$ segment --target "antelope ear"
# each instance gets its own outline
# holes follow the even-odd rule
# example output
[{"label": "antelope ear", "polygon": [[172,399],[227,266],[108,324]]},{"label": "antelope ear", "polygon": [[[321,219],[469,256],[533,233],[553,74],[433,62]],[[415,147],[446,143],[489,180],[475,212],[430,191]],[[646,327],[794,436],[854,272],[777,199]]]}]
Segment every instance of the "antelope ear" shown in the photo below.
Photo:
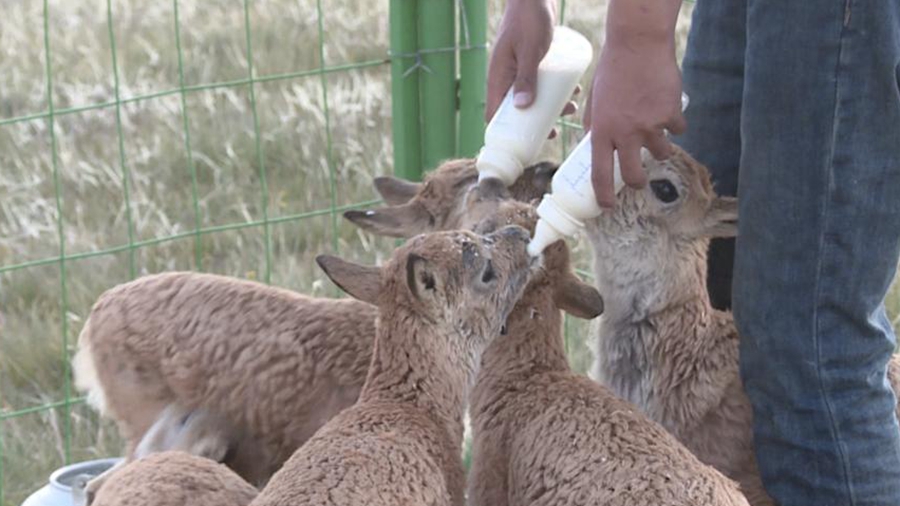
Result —
[{"label": "antelope ear", "polygon": [[329,255],[318,255],[315,260],[319,266],[332,281],[346,293],[359,300],[372,304],[376,304],[381,288],[381,268],[361,265]]},{"label": "antelope ear", "polygon": [[576,317],[586,319],[592,319],[603,313],[604,305],[602,298],[595,287],[578,279],[574,274],[569,273],[564,280],[562,280],[555,293],[555,302],[558,308]]},{"label": "antelope ear", "polygon": [[535,172],[533,182],[535,189],[542,194],[550,193],[552,179],[559,167],[558,163],[548,162],[542,162],[535,167]]},{"label": "antelope ear", "polygon": [[438,278],[437,273],[433,271],[427,259],[421,256],[414,254],[409,254],[406,267],[408,288],[415,299],[422,300],[429,300],[434,299],[439,288],[440,279]]},{"label": "antelope ear", "polygon": [[422,187],[422,183],[417,183],[408,181],[391,176],[381,176],[374,179],[374,185],[376,190],[387,204],[392,206],[404,204],[413,198]]},{"label": "antelope ear", "polygon": [[543,197],[543,195],[550,192],[551,181],[559,166],[551,162],[542,162],[526,168],[523,174],[509,189],[513,199],[520,201],[527,202],[535,198]]},{"label": "antelope ear", "polygon": [[736,237],[738,229],[737,227],[738,219],[738,199],[733,197],[716,197],[704,218],[704,226],[703,235],[715,238],[721,238]]},{"label": "antelope ear", "polygon": [[480,199],[485,200],[504,200],[510,198],[509,191],[503,181],[499,179],[490,177],[475,184],[474,190]]},{"label": "antelope ear", "polygon": [[344,212],[343,217],[363,229],[379,235],[402,238],[410,237],[432,230],[434,220],[428,211],[419,202],[411,202],[402,205],[366,211],[353,210]]}]

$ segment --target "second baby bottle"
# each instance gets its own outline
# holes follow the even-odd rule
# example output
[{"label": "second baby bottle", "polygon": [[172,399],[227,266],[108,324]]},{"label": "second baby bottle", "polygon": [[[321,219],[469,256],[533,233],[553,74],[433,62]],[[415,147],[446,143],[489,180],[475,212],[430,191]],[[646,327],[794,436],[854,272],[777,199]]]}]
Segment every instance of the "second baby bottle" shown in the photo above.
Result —
[{"label": "second baby bottle", "polygon": [[[550,244],[566,236],[573,236],[584,227],[583,220],[594,218],[602,212],[597,203],[591,180],[592,162],[591,135],[587,131],[584,137],[561,165],[551,182],[551,193],[545,195],[537,209],[537,213],[539,217],[533,237],[528,247],[529,253],[534,256],[538,255]],[[617,153],[614,157],[614,190],[617,194],[623,185]],[[682,93],[682,111],[687,107],[688,96]]]}]

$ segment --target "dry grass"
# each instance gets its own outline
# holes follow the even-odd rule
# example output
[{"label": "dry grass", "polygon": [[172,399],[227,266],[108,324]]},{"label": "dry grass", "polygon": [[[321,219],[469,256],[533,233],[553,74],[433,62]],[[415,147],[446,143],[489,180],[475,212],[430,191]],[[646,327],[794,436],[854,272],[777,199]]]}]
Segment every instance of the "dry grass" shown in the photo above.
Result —
[{"label": "dry grass", "polygon": [[[110,107],[56,117],[55,127],[66,254],[86,253],[129,244],[129,232],[136,242],[182,234],[201,227],[250,222],[296,214],[330,207],[329,170],[338,181],[336,204],[346,205],[375,198],[370,177],[391,172],[390,83],[386,65],[327,75],[334,166],[329,168],[322,83],[318,76],[269,82],[255,86],[262,154],[269,196],[264,202],[249,89],[246,85],[187,93],[188,129],[197,177],[195,191],[187,157],[180,94],[127,103],[120,109],[124,171],[120,159],[116,110]],[[102,291],[135,275],[178,269],[195,269],[260,280],[268,270],[263,227],[252,226],[203,235],[198,266],[193,235],[128,251],[66,262],[66,310],[62,311],[60,265],[55,263],[0,274],[0,411],[12,411],[65,399],[68,356],[92,303]],[[39,119],[0,126],[0,266],[54,257],[60,254],[58,219],[48,120]],[[62,407],[1,421],[3,506],[15,506],[63,462],[69,426],[72,459],[79,460],[117,454],[121,451],[115,429],[83,405],[74,405],[68,418]],[[111,102],[116,98],[105,3],[52,0],[49,17],[54,106],[59,109]],[[113,1],[113,20],[122,98],[176,89],[179,82],[173,2]],[[317,254],[338,247],[342,255],[371,262],[382,260],[394,242],[363,234],[327,215],[271,225],[271,282],[311,294],[336,294],[311,260]],[[179,3],[185,84],[195,85],[247,78],[248,67],[242,3],[236,0],[184,1]],[[0,1],[4,18],[0,31],[0,120],[47,110],[41,2]],[[319,64],[316,0],[255,0],[250,9],[254,69],[258,76],[315,69]],[[324,3],[325,63],[332,65],[383,58],[387,53],[387,1],[331,0]],[[568,1],[569,24],[600,41],[605,11],[592,0]],[[572,320],[569,345],[574,366],[583,372],[591,360],[583,341],[586,326]],[[560,140],[547,143],[548,156],[559,158]],[[495,26],[501,1],[493,0],[491,26]]]}]

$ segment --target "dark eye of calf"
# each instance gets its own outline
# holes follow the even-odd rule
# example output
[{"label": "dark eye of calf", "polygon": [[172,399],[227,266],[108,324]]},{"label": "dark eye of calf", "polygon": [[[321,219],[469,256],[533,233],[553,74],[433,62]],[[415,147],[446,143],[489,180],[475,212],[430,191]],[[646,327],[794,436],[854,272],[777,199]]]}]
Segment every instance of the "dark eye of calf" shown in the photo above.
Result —
[{"label": "dark eye of calf", "polygon": [[650,185],[651,189],[657,199],[664,203],[671,203],[678,199],[679,195],[678,191],[674,185],[668,180],[664,179],[650,181]]}]

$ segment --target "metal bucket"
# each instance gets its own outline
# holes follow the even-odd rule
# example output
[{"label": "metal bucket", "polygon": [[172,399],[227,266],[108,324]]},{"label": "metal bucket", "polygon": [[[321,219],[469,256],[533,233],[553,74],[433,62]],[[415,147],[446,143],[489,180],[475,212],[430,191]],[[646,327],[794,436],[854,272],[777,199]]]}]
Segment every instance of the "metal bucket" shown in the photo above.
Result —
[{"label": "metal bucket", "polygon": [[82,492],[86,482],[110,468],[121,460],[121,458],[108,458],[75,463],[58,469],[50,475],[48,484],[32,494],[20,506],[75,506],[73,492]]}]

